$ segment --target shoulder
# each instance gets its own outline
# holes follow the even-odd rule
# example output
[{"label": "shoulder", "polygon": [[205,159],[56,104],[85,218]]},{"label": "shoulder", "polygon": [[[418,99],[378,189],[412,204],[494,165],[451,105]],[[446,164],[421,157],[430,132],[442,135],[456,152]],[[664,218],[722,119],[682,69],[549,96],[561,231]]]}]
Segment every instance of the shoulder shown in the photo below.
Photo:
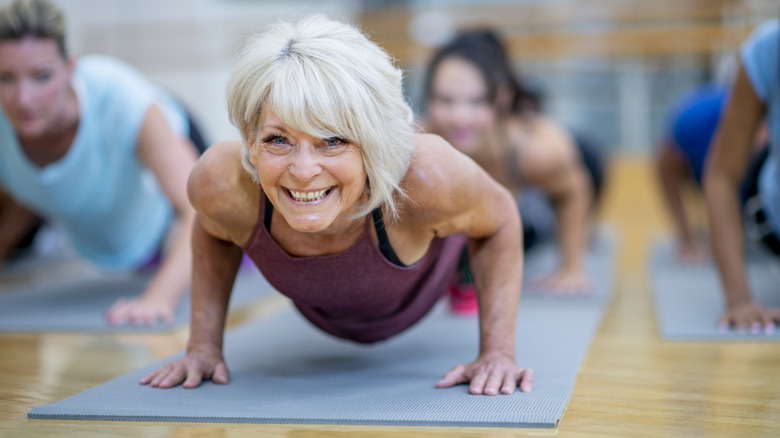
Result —
[{"label": "shoulder", "polygon": [[402,183],[404,189],[418,195],[422,193],[443,189],[452,181],[459,171],[468,170],[468,162],[476,166],[470,159],[458,151],[440,136],[433,134],[414,134],[414,154],[408,171]]},{"label": "shoulder", "polygon": [[757,94],[762,100],[766,100],[772,84],[776,84],[778,73],[778,65],[777,60],[780,42],[780,21],[772,20],[761,25],[753,31],[751,35],[742,45],[740,51],[740,57],[744,68]]},{"label": "shoulder", "polygon": [[251,232],[257,217],[257,208],[259,200],[260,188],[252,179],[241,163],[241,144],[239,140],[232,140],[217,143],[208,148],[197,162],[188,180],[188,195],[193,206],[201,217],[218,226],[223,231],[214,234],[229,235],[234,242],[241,239],[234,237],[244,233],[248,227]]},{"label": "shoulder", "polygon": [[526,127],[527,146],[522,149],[521,166],[524,178],[532,182],[542,176],[547,175],[559,169],[570,166],[578,161],[576,146],[572,137],[566,129],[552,119],[539,115],[524,123]]},{"label": "shoulder", "polygon": [[495,189],[498,185],[473,160],[460,152],[438,135],[430,134],[417,134],[414,139],[415,145],[415,154],[406,176],[402,182],[402,186],[408,197],[402,209],[404,220],[416,223],[435,223],[443,219],[466,212],[480,194]]},{"label": "shoulder", "polygon": [[120,60],[111,57],[100,55],[86,55],[77,59],[75,69],[76,75],[82,77],[87,80],[87,85],[117,84],[136,85],[149,85],[149,83],[140,72],[130,65]]}]

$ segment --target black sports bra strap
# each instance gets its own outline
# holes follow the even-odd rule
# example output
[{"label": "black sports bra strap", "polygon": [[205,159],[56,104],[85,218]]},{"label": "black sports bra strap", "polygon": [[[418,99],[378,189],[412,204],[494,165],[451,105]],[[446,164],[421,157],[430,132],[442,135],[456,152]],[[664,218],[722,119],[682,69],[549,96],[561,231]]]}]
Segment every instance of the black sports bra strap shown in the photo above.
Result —
[{"label": "black sports bra strap", "polygon": [[264,224],[268,232],[270,233],[273,213],[273,205],[270,201],[268,197],[264,195],[265,199],[264,220]]},{"label": "black sports bra strap", "polygon": [[372,215],[375,228],[379,242],[379,248],[382,255],[390,262],[398,266],[405,267],[406,265],[398,258],[389,241],[386,231],[381,210],[381,207],[378,207],[372,211]]},{"label": "black sports bra strap", "polygon": [[[394,264],[403,267],[407,266],[398,258],[389,241],[384,224],[381,207],[379,207],[372,211],[372,218],[379,242],[379,248],[382,255],[389,261]],[[270,233],[273,213],[273,205],[266,195],[265,197],[264,224],[268,232]]]}]

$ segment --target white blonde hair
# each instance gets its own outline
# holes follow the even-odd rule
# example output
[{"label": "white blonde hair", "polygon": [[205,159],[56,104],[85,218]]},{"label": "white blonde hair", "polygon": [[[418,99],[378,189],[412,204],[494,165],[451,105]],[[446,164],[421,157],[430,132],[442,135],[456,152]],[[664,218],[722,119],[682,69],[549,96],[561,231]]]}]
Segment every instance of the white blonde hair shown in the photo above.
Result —
[{"label": "white blonde hair", "polygon": [[265,103],[269,103],[278,117],[293,129],[323,138],[337,136],[359,145],[368,178],[369,198],[355,216],[363,216],[382,204],[392,219],[398,219],[398,200],[403,194],[400,184],[408,169],[413,153],[413,114],[403,95],[401,71],[395,67],[389,55],[353,26],[316,15],[293,23],[281,21],[270,26],[266,31],[251,38],[236,60],[233,72],[227,86],[227,103],[231,123],[240,130],[242,138],[242,164],[259,184],[258,170],[249,162],[250,136],[256,136],[259,116]]}]

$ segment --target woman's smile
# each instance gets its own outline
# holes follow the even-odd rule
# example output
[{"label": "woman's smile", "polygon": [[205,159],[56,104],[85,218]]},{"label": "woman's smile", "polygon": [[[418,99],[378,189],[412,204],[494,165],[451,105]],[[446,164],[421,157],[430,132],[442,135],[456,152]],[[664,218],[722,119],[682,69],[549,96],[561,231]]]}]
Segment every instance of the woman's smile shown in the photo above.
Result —
[{"label": "woman's smile", "polygon": [[295,190],[284,187],[283,189],[294,202],[298,205],[310,206],[319,204],[329,198],[332,190],[335,186],[319,190]]}]

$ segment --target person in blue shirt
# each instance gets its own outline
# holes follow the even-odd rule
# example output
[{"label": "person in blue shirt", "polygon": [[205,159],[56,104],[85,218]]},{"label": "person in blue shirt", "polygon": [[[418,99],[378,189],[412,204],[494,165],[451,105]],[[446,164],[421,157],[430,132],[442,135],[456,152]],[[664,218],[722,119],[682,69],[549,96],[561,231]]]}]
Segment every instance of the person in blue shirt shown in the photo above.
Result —
[{"label": "person in blue shirt", "polygon": [[[122,299],[106,311],[108,322],[115,323],[152,324],[159,320],[171,321],[174,310],[188,286],[191,268],[190,237],[194,213],[187,199],[186,181],[198,154],[187,134],[192,131],[187,113],[177,102],[129,66],[115,59],[93,55],[74,60],[68,57],[64,42],[65,20],[60,10],[46,0],[15,0],[0,8],[0,196],[0,265],[30,230],[38,217],[59,225],[80,254],[103,270],[135,271],[156,262],[164,245],[168,248],[145,291],[139,296]],[[178,217],[178,231],[169,238],[174,215]]]},{"label": "person in blue shirt", "polygon": [[[726,308],[721,319],[722,328],[732,327],[754,333],[773,332],[780,319],[780,310],[767,308],[754,301],[746,276],[743,250],[745,237],[757,240],[774,253],[780,255],[780,67],[780,22],[774,20],[759,26],[741,47],[739,70],[708,157],[704,177],[704,186],[710,226],[712,248],[717,264],[726,301]],[[753,154],[753,138],[765,119],[769,129],[769,146],[762,154]]]},{"label": "person in blue shirt", "polygon": [[708,258],[708,252],[702,243],[697,240],[682,200],[681,188],[690,181],[697,187],[701,186],[705,160],[711,141],[719,122],[721,110],[727,95],[726,87],[713,84],[707,84],[695,88],[682,95],[677,101],[672,109],[666,134],[661,145],[657,159],[657,169],[664,200],[671,215],[678,240],[678,255],[682,261],[698,261]]}]

